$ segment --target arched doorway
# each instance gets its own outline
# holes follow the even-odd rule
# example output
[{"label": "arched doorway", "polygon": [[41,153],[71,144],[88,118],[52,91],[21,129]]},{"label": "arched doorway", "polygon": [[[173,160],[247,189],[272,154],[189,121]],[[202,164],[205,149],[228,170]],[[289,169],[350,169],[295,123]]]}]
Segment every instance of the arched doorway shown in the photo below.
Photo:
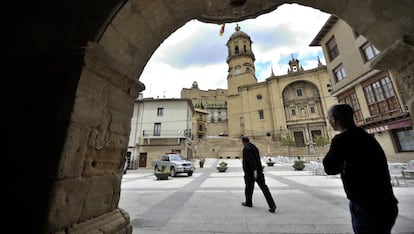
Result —
[{"label": "arched doorway", "polygon": [[316,135],[328,137],[327,126],[325,116],[326,111],[324,107],[326,106],[325,100],[321,96],[317,86],[310,82],[301,80],[303,81],[298,81],[292,82],[284,88],[282,95],[286,121],[287,129],[292,136],[296,144],[296,147],[304,147],[314,143],[314,138]]}]

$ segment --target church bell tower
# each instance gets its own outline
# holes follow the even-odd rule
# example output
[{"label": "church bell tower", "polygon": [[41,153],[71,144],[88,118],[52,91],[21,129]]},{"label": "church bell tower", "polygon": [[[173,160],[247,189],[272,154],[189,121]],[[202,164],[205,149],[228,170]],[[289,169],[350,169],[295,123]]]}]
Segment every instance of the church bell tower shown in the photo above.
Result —
[{"label": "church bell tower", "polygon": [[228,95],[236,95],[238,92],[238,87],[240,86],[252,84],[257,83],[257,80],[255,76],[255,69],[254,65],[255,57],[252,51],[251,46],[252,42],[249,35],[239,29],[241,28],[237,25],[234,33],[230,37],[227,43],[228,51],[228,56],[227,60],[228,66],[228,74],[227,78],[228,90]]}]

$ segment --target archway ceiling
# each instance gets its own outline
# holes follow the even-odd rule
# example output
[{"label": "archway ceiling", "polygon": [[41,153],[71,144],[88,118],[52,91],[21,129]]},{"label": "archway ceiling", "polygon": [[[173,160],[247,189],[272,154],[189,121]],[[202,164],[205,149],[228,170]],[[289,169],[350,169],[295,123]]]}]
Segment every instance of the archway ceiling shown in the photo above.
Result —
[{"label": "archway ceiling", "polygon": [[[21,55],[28,51],[41,54],[45,52],[66,50],[85,46],[88,41],[96,41],[115,17],[118,11],[127,1],[123,0],[91,0],[87,1],[76,0],[72,1],[46,1],[36,2],[32,1],[18,2],[12,1],[7,3],[7,8],[3,14],[3,28],[10,36],[4,39],[8,45],[3,52],[3,56],[12,57]],[[403,36],[402,32],[414,33],[414,1],[385,1],[369,0],[365,1],[353,0],[297,0],[293,1],[279,0],[247,0],[240,6],[230,4],[235,0],[218,1],[214,0],[170,0],[159,2],[171,10],[173,14],[180,15],[187,20],[197,19],[203,22],[220,24],[224,22],[233,22],[256,17],[262,14],[272,11],[284,3],[296,3],[315,8],[328,13],[334,13],[347,22],[372,41],[381,49]],[[145,6],[158,0],[146,1],[131,0]],[[380,33],[384,28],[389,29],[388,33]]]}]

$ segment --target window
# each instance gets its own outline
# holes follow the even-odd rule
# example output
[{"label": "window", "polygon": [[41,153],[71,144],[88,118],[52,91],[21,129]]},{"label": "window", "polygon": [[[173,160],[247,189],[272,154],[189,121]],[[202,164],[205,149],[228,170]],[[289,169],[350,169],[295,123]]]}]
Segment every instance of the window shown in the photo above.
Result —
[{"label": "window", "polygon": [[293,72],[297,72],[297,66],[295,65],[291,68],[293,68]]},{"label": "window", "polygon": [[295,109],[291,109],[291,113],[293,117],[294,116],[296,115],[296,110]]},{"label": "window", "polygon": [[361,47],[362,54],[363,52],[365,62],[367,62],[371,60],[379,54],[380,52],[375,46],[368,42]]},{"label": "window", "polygon": [[154,123],[154,134],[152,135],[156,136],[160,136],[161,134],[161,123]]},{"label": "window", "polygon": [[302,89],[297,89],[296,92],[297,96],[299,97],[303,95]]},{"label": "window", "polygon": [[339,55],[339,50],[334,37],[332,37],[327,43],[326,45],[328,53],[328,54],[330,61],[331,61]]},{"label": "window", "polygon": [[401,152],[414,151],[414,131],[410,126],[410,129],[403,128],[401,129],[396,129],[392,130],[394,138],[395,141],[399,152]]},{"label": "window", "polygon": [[368,104],[372,104],[376,102],[375,101],[374,93],[371,86],[367,86],[363,88],[364,90],[365,96]]},{"label": "window", "polygon": [[158,108],[157,111],[157,116],[163,116],[164,108]]},{"label": "window", "polygon": [[341,63],[338,67],[333,70],[333,71],[336,81],[337,82],[345,78],[346,77],[346,73],[344,68],[342,64]]},{"label": "window", "polygon": [[235,69],[235,74],[240,74],[241,66],[236,66]]},{"label": "window", "polygon": [[387,76],[383,79],[381,79],[381,86],[383,87],[384,91],[385,98],[389,98],[394,96],[394,92],[390,78]]},{"label": "window", "polygon": [[263,110],[260,110],[258,111],[259,115],[259,119],[264,119],[264,114]]},{"label": "window", "polygon": [[372,83],[371,85],[373,89],[374,93],[376,97],[376,100],[381,101],[385,99],[384,97],[383,90],[381,86],[379,81]]},{"label": "window", "polygon": [[243,45],[244,49],[244,53],[248,52],[247,51],[247,49],[246,45]]},{"label": "window", "polygon": [[235,46],[235,54],[239,54],[239,47],[237,46]]},{"label": "window", "polygon": [[310,106],[310,113],[314,114],[315,112],[315,107],[314,106]]},{"label": "window", "polygon": [[371,83],[362,88],[363,89],[370,113],[374,118],[373,120],[379,120],[385,117],[390,116],[394,113],[398,114],[401,110],[400,111],[400,106],[397,99],[390,79],[386,73],[382,78]]},{"label": "window", "polygon": [[255,97],[259,100],[263,99],[262,98],[262,95],[260,94],[259,94]]},{"label": "window", "polygon": [[363,121],[363,118],[359,103],[357,98],[356,93],[352,92],[352,93],[348,95],[338,99],[339,102],[349,104],[354,110],[354,117],[356,121],[356,122]]}]

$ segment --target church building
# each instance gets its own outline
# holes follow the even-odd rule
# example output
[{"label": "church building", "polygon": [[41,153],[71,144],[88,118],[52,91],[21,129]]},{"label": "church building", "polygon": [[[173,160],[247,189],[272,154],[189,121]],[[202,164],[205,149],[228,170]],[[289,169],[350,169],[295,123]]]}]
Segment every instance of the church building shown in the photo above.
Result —
[{"label": "church building", "polygon": [[[326,119],[328,107],[338,102],[330,94],[330,81],[326,67],[319,62],[318,66],[309,70],[304,70],[297,58],[291,57],[287,74],[277,76],[273,74],[262,82],[258,82],[255,73],[255,56],[252,50],[252,41],[249,35],[242,31],[238,24],[226,45],[228,49],[228,55],[227,59],[228,69],[227,82],[228,88],[226,92],[227,122],[228,136],[235,138],[242,136],[248,136],[255,139],[278,141],[283,137],[291,137],[295,142],[297,147],[305,147],[313,144],[316,136],[321,136],[330,140],[334,133]],[[182,98],[189,98],[196,102],[200,102],[192,87],[191,91],[182,92]],[[192,94],[187,96],[184,94]]]}]

